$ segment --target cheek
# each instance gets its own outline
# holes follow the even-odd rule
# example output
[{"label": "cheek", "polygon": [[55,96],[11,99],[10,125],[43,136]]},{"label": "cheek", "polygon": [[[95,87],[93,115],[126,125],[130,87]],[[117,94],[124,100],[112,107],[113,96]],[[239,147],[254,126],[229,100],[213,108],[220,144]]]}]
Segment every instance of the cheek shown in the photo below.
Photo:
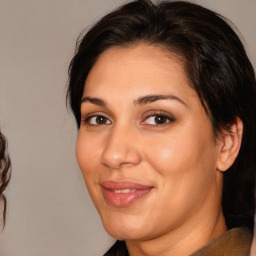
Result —
[{"label": "cheek", "polygon": [[169,181],[167,182],[175,183],[172,187],[177,189],[180,183],[188,185],[207,181],[208,178],[214,178],[216,167],[216,147],[210,133],[208,134],[203,134],[196,130],[186,130],[186,132],[178,134],[166,136],[162,139],[158,138],[157,140],[151,139],[150,144],[155,146],[153,147],[145,147],[145,157],[147,161],[157,172],[160,177],[164,178],[163,182]]},{"label": "cheek", "polygon": [[82,173],[89,193],[92,199],[92,200],[98,210],[97,204],[96,203],[100,200],[98,191],[99,187],[98,185],[99,165],[99,147],[96,147],[97,143],[95,143],[95,140],[90,136],[86,136],[81,132],[78,133],[78,134],[76,146],[76,156],[78,164]]},{"label": "cheek", "polygon": [[83,175],[87,183],[87,177],[93,175],[94,165],[95,160],[97,155],[97,148],[89,136],[84,136],[82,132],[79,131],[78,133],[76,147],[76,156],[78,164],[83,174]]},{"label": "cheek", "polygon": [[145,147],[146,152],[145,153],[147,160],[152,166],[156,170],[161,174],[173,173],[177,172],[181,173],[181,167],[186,165],[188,163],[192,164],[191,160],[186,163],[186,160],[189,160],[189,158],[193,158],[191,153],[195,150],[191,147],[191,143],[183,137],[179,137],[170,135],[161,139],[157,138],[156,140],[152,140],[149,144],[154,145],[154,147]]},{"label": "cheek", "polygon": [[214,191],[216,182],[215,158],[214,145],[213,141],[208,138],[211,138],[198,135],[197,137],[195,132],[194,134],[187,134],[187,136],[169,136],[168,139],[160,140],[156,143],[151,141],[155,146],[145,152],[145,157],[154,171],[154,177],[157,182],[159,190],[162,200],[158,200],[156,204],[158,205],[157,209],[165,209],[169,212],[172,212],[174,208],[177,211],[174,217],[181,216],[185,214],[192,213],[192,209],[199,209],[210,192],[210,191]]}]

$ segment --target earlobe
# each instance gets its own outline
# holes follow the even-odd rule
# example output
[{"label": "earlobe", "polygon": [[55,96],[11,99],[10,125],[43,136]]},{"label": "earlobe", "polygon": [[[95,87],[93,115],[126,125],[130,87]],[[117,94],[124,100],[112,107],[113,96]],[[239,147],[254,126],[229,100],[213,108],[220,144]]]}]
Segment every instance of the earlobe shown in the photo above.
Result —
[{"label": "earlobe", "polygon": [[239,152],[241,146],[243,131],[243,123],[240,118],[236,117],[235,122],[233,123],[228,131],[223,131],[223,132],[220,139],[220,149],[217,164],[217,170],[221,171],[225,171],[232,166]]}]

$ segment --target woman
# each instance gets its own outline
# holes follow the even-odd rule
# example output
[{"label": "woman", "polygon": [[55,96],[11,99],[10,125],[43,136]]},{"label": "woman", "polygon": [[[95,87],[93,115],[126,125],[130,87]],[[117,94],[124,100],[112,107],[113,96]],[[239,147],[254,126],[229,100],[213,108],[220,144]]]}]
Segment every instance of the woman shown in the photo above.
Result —
[{"label": "woman", "polygon": [[68,97],[79,128],[76,151],[78,163],[83,174],[91,197],[100,215],[106,231],[118,240],[105,255],[173,255],[177,256],[194,255],[249,255],[255,203],[254,192],[256,160],[255,156],[256,127],[256,85],[254,71],[241,42],[226,20],[215,13],[195,4],[184,2],[162,2],[156,5],[146,0],[142,0],[129,3],[108,14],[92,27],[79,41],[76,53],[71,63]]},{"label": "woman", "polygon": [[5,225],[6,215],[6,209],[7,203],[5,195],[3,193],[5,190],[9,182],[10,178],[10,168],[11,164],[10,159],[6,152],[7,143],[5,138],[1,131],[0,132],[0,198],[2,202],[1,209],[3,209],[3,225]]}]

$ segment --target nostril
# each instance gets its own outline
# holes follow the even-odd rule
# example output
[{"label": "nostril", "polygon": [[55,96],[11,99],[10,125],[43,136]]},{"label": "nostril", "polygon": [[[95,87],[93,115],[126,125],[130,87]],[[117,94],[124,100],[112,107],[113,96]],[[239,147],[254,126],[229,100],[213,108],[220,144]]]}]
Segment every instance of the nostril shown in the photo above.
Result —
[{"label": "nostril", "polygon": [[137,166],[137,164],[126,162],[124,164],[123,162],[120,166],[120,168],[127,168],[134,167],[136,164]]},{"label": "nostril", "polygon": [[102,154],[101,160],[102,164],[108,167],[113,169],[128,168],[132,167],[140,163],[142,158],[140,152],[136,150],[133,146],[118,145],[118,147],[114,147],[109,145],[104,150]]},{"label": "nostril", "polygon": [[111,131],[106,138],[105,145],[103,145],[103,149],[101,159],[102,164],[110,168],[114,169],[118,169],[126,167],[128,168],[138,164],[141,160],[141,155],[138,145],[138,140],[136,140],[136,135],[133,129],[127,125],[122,125],[118,124]]}]

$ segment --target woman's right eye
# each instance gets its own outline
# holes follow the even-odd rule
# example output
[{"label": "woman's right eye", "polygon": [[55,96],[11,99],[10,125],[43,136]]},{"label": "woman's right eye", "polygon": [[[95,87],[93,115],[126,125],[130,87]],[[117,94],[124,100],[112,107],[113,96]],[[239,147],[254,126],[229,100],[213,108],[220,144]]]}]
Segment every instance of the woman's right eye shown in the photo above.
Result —
[{"label": "woman's right eye", "polygon": [[111,124],[111,122],[107,117],[100,115],[93,115],[95,116],[90,116],[88,117],[84,120],[83,120],[86,124],[91,125],[106,125]]}]

